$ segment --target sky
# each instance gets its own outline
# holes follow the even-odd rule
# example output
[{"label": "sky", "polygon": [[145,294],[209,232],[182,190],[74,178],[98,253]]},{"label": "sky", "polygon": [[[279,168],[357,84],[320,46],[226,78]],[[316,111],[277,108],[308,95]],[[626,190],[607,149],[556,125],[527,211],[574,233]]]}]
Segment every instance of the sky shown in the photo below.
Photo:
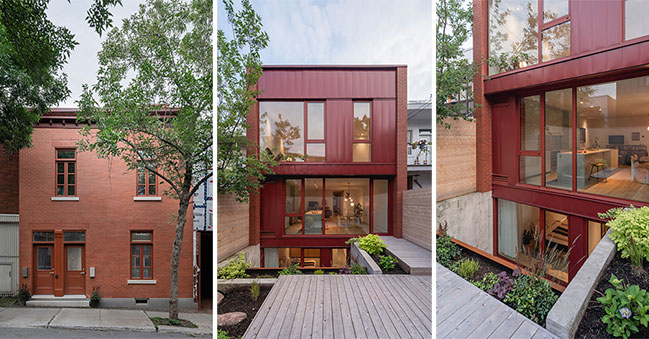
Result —
[{"label": "sky", "polygon": [[[68,87],[72,94],[57,107],[77,107],[76,101],[79,100],[83,83],[91,85],[96,83],[96,76],[99,68],[97,54],[101,48],[101,42],[106,38],[107,34],[103,33],[102,38],[89,26],[85,19],[87,11],[93,2],[84,0],[75,0],[67,1],[58,0],[50,2],[47,12],[48,19],[56,25],[67,27],[75,36],[75,40],[79,43],[72,52],[63,70],[68,76]],[[121,26],[122,19],[127,18],[138,11],[139,5],[144,0],[125,0],[122,5],[110,9],[113,16],[113,26]]]},{"label": "sky", "polygon": [[[432,0],[409,0],[405,1],[383,0],[251,0],[253,7],[260,16],[265,30],[269,36],[269,46],[261,52],[262,62],[267,65],[298,64],[406,64],[408,68],[408,100],[427,100],[431,97],[433,64],[432,53],[433,43]],[[231,37],[232,31],[222,4],[219,0],[217,12],[217,27]]]}]

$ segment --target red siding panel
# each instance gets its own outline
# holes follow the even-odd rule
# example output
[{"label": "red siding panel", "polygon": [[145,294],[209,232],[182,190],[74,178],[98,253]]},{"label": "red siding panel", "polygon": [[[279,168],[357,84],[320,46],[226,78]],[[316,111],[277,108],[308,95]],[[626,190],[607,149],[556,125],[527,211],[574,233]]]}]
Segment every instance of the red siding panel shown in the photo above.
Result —
[{"label": "red siding panel", "polygon": [[372,119],[372,162],[385,163],[396,163],[396,146],[395,142],[396,136],[396,100],[375,100],[372,105],[373,106]]},{"label": "red siding panel", "polygon": [[621,1],[599,1],[595,4],[590,0],[571,1],[571,12],[572,54],[577,54],[591,51],[615,45],[621,42],[622,38],[622,6]]},{"label": "red siding panel", "polygon": [[327,141],[326,151],[327,163],[351,162],[352,158],[353,112],[353,102],[350,100],[327,100],[326,107],[327,107],[326,118],[326,143]]},{"label": "red siding panel", "polygon": [[261,210],[260,227],[261,234],[269,234],[266,232],[274,232],[277,237],[281,236],[283,220],[282,219],[284,207],[284,188],[282,180],[278,179],[266,182],[261,190],[261,206],[264,206]]}]

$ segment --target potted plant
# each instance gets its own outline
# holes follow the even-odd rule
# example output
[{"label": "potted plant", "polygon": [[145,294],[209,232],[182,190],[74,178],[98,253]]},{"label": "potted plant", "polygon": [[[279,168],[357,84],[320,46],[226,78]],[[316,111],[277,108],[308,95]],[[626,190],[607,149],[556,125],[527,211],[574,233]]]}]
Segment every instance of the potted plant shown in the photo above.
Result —
[{"label": "potted plant", "polygon": [[25,306],[27,301],[31,298],[31,295],[25,284],[23,284],[19,291],[17,295],[17,297],[19,301],[21,306]]}]

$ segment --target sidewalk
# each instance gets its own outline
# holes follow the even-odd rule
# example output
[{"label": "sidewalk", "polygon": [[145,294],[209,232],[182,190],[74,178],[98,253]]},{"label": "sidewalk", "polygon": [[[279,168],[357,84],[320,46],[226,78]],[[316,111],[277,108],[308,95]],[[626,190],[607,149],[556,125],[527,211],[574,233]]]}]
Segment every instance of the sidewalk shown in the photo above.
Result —
[{"label": "sidewalk", "polygon": [[212,335],[212,315],[203,313],[180,313],[179,318],[193,321],[199,328],[188,328],[169,326],[161,326],[156,329],[149,317],[166,317],[169,313],[138,310],[106,309],[45,308],[15,307],[0,308],[0,328],[46,328],[125,331],[146,332],[177,333],[195,335]]}]

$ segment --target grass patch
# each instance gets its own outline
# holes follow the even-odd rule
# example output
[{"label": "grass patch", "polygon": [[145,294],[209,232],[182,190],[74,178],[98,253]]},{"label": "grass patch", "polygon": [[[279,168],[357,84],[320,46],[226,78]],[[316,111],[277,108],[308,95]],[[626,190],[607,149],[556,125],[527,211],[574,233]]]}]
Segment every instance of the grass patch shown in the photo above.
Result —
[{"label": "grass patch", "polygon": [[173,319],[158,317],[152,317],[150,318],[156,327],[156,328],[161,325],[172,326],[191,328],[198,328],[198,326],[191,322],[192,321],[181,319]]},{"label": "grass patch", "polygon": [[3,296],[5,297],[0,297],[0,307],[8,307],[12,306],[16,303],[18,299],[15,297],[11,297]]}]

